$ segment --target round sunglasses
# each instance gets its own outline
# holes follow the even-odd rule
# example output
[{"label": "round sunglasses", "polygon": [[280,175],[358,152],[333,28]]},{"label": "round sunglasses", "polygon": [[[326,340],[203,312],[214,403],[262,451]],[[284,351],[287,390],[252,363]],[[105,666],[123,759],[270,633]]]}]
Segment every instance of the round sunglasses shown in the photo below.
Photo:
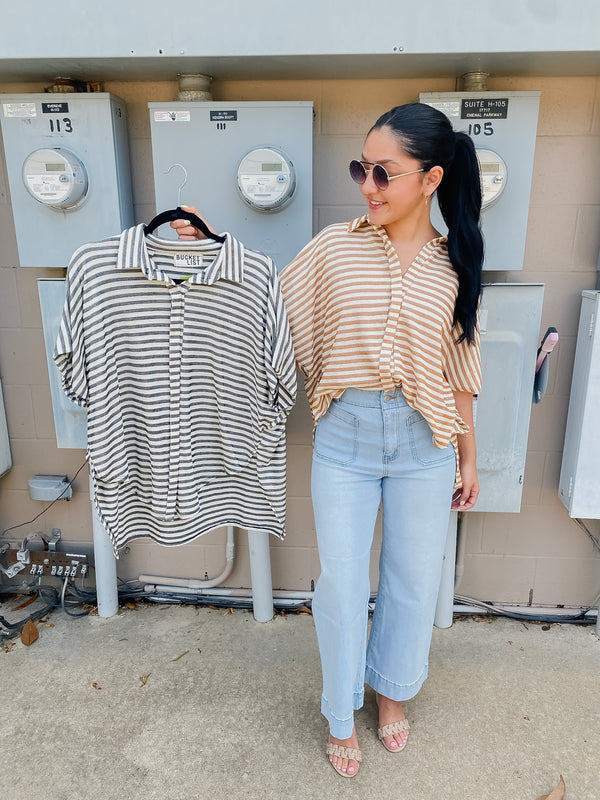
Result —
[{"label": "round sunglasses", "polygon": [[390,181],[398,178],[417,173],[424,172],[424,168],[396,175],[390,176],[385,168],[379,164],[373,164],[371,169],[366,169],[365,164],[369,164],[372,162],[364,162],[356,160],[351,160],[349,167],[350,175],[353,181],[360,185],[365,183],[368,173],[371,172],[374,184],[380,190],[386,190],[389,186]]}]

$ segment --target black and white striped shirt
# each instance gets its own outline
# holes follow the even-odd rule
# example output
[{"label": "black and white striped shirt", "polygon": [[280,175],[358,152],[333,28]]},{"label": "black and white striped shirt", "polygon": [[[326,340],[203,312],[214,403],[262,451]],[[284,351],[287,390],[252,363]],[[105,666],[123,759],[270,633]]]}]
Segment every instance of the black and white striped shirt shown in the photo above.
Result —
[{"label": "black and white striped shirt", "polygon": [[65,305],[54,357],[62,375],[64,390],[71,399],[88,409],[88,459],[94,482],[96,507],[117,551],[130,539],[148,535],[162,544],[182,544],[215,527],[228,524],[266,530],[283,538],[285,518],[285,423],[296,397],[296,377],[290,333],[275,266],[269,257],[249,250],[227,233],[223,245],[211,240],[191,242],[171,241],[144,234],[143,224],[101,242],[84,245],[74,255],[68,267]]}]

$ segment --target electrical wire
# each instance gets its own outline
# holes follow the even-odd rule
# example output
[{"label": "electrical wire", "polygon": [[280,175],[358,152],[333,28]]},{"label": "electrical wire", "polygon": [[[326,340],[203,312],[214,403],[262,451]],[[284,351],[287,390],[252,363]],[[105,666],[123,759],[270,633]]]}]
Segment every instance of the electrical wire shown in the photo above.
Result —
[{"label": "electrical wire", "polygon": [[67,484],[59,496],[52,501],[32,519],[10,527],[2,531],[0,537],[2,537],[9,532],[18,528],[34,523],[38,519],[57,502],[62,498],[67,489],[71,487],[74,481],[87,463],[86,459],[76,472],[72,479]]},{"label": "electrical wire", "polygon": [[573,518],[573,521],[586,533],[593,543],[596,549],[600,550],[600,540],[596,538],[580,518]]},{"label": "electrical wire", "polygon": [[593,609],[593,605],[583,609],[578,614],[570,615],[529,613],[514,611],[478,599],[460,595],[456,595],[454,599],[458,602],[472,607],[479,608],[493,615],[519,620],[535,622],[579,624],[596,624],[596,619],[587,615]]}]

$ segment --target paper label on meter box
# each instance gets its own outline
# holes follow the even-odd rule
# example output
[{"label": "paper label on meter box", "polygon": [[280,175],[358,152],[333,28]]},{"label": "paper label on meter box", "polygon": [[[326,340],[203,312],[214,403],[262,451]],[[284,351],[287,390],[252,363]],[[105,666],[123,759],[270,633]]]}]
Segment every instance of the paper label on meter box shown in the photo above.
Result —
[{"label": "paper label on meter box", "polygon": [[28,103],[4,103],[3,105],[4,117],[37,117],[36,104],[27,102]]},{"label": "paper label on meter box", "polygon": [[162,111],[154,111],[154,122],[190,122],[191,118],[191,114],[190,110],[166,110]]}]

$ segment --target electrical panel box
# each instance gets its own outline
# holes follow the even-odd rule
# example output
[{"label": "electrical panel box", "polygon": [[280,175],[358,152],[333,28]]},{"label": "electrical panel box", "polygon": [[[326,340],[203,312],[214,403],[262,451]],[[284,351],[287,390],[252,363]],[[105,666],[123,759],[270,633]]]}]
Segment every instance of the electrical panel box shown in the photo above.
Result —
[{"label": "electrical panel box", "polygon": [[600,291],[585,290],[582,294],[582,301],[562,461],[559,483],[559,496],[566,507],[570,517],[586,519],[600,519],[600,426],[599,422],[600,400]]},{"label": "electrical panel box", "polygon": [[38,284],[44,339],[49,376],[57,446],[61,448],[87,449],[87,411],[69,399],[63,390],[61,375],[53,359],[53,354],[60,327],[66,291],[66,283],[64,279],[39,279]]},{"label": "electrical panel box", "polygon": [[[482,91],[478,92],[425,93],[420,94],[420,102],[433,106],[447,115],[455,130],[467,133],[474,142],[479,159],[482,187],[482,226],[485,242],[484,269],[502,271],[523,270],[523,265],[539,107],[540,91],[514,92]],[[447,232],[436,202],[432,210],[432,222],[440,231]]]},{"label": "electrical panel box", "polygon": [[[182,203],[196,206],[202,216],[219,232],[228,231],[247,246],[270,256],[279,269],[283,268],[312,237],[312,163],[313,103],[308,101],[286,102],[178,102],[149,104],[155,189],[157,212],[176,207]],[[175,233],[166,226],[158,235],[174,239]]]},{"label": "electrical panel box", "polygon": [[107,93],[69,93],[61,94],[0,94],[0,116],[19,258],[21,266],[65,268],[75,250],[83,244],[104,239],[134,224],[126,123],[126,105],[119,98]]},{"label": "electrical panel box", "polygon": [[526,456],[536,359],[543,301],[543,284],[484,284],[480,308],[481,351],[482,357],[482,389],[475,405],[475,431],[477,443],[477,466],[481,490],[474,512],[516,512],[520,511]]},{"label": "electrical panel box", "polygon": [[7,423],[3,399],[2,386],[0,381],[0,476],[6,473],[12,466],[12,461]]}]

